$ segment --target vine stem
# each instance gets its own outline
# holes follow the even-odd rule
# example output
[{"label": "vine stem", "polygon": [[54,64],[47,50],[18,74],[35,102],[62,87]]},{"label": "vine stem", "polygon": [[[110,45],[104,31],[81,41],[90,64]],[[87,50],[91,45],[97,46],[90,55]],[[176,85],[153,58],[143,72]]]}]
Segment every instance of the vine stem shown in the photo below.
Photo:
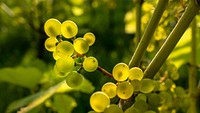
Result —
[{"label": "vine stem", "polygon": [[189,72],[190,72],[189,77],[189,82],[188,80],[189,85],[189,89],[190,103],[189,110],[188,108],[188,113],[197,113],[197,107],[196,109],[197,104],[196,106],[197,102],[197,78],[196,80],[197,72],[197,68],[195,67],[196,63],[196,46],[197,48],[196,43],[196,20],[195,17],[191,24],[192,30],[191,48],[191,60],[190,64],[191,64]]},{"label": "vine stem", "polygon": [[136,33],[137,43],[140,41],[141,37],[141,7],[143,3],[143,0],[137,0],[136,2],[135,0],[136,8]]},{"label": "vine stem", "polygon": [[20,109],[17,113],[26,113],[33,109],[34,108],[41,104],[46,100],[52,96],[52,95],[56,93],[57,90],[65,84],[65,81],[63,81],[61,82],[56,85],[51,87],[46,91],[38,98],[33,101],[28,105]]},{"label": "vine stem", "polygon": [[198,12],[200,8],[197,4],[194,3],[194,1],[190,1],[190,4],[189,2],[188,6],[183,14],[174,28],[162,46],[157,53],[148,66],[144,72],[144,76],[149,78],[153,78],[154,76],[158,71],[167,58],[174,48],[191,22],[192,20]]},{"label": "vine stem", "polygon": [[169,0],[159,0],[159,1],[150,20],[140,41],[131,59],[129,63],[129,67],[139,66],[141,60],[143,55],[146,50],[151,39],[156,28],[167,5]]}]

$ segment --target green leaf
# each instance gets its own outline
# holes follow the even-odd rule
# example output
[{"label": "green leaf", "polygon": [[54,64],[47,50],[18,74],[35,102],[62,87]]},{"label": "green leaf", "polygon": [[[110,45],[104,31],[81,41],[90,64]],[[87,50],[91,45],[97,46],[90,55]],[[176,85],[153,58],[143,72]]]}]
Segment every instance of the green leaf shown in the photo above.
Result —
[{"label": "green leaf", "polygon": [[6,113],[10,113],[17,110],[22,107],[27,105],[27,104],[31,102],[35,99],[39,97],[45,93],[43,92],[39,92],[35,94],[29,96],[15,101],[10,104],[7,108]]},{"label": "green leaf", "polygon": [[32,67],[17,67],[13,68],[8,67],[0,69],[0,81],[2,81],[14,84],[19,85],[26,88],[30,88],[30,89],[35,87],[39,82],[42,77],[42,72],[36,68]]},{"label": "green leaf", "polygon": [[71,97],[67,95],[63,94],[56,94],[56,96],[55,94],[53,98],[54,100],[53,104],[58,113],[71,113],[73,109],[73,108],[77,106],[77,104],[74,98]]}]

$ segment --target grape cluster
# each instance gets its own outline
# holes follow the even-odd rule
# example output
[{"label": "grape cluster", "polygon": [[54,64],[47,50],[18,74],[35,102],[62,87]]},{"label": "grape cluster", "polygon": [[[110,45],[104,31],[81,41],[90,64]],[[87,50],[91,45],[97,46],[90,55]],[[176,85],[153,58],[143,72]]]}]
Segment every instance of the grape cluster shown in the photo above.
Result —
[{"label": "grape cluster", "polygon": [[[100,91],[97,91],[92,94],[90,98],[90,105],[93,110],[87,113],[159,113],[174,113],[181,108],[183,112],[185,107],[186,110],[189,107],[188,102],[189,104],[188,96],[184,88],[175,85],[174,80],[177,80],[179,78],[179,74],[177,74],[175,66],[170,64],[166,64],[168,68],[161,68],[157,75],[152,79],[144,77],[144,74],[142,69],[138,67],[130,67],[125,63],[121,62],[116,64],[113,68],[112,73],[106,72],[117,82],[107,82],[102,86]],[[67,20],[61,23],[59,20],[52,18],[46,21],[44,26],[44,30],[48,37],[45,42],[44,45],[47,50],[53,53],[53,57],[56,61],[54,67],[55,73],[65,78],[66,82],[68,86],[74,88],[81,85],[85,77],[80,73],[83,69],[88,72],[93,72],[98,69],[100,70],[97,59],[92,56],[88,56],[85,54],[89,51],[89,47],[94,44],[95,40],[95,35],[90,32],[85,33],[83,37],[75,38],[78,32],[78,28],[76,24],[71,20]],[[130,102],[128,106],[125,104]]]},{"label": "grape cluster", "polygon": [[[105,83],[102,87],[100,91],[94,92],[90,98],[90,104],[94,111],[94,112],[113,113],[155,113],[155,111],[151,111],[148,107],[147,99],[146,95],[152,92],[153,92],[155,86],[154,84],[154,80],[146,78],[143,78],[144,74],[142,69],[138,67],[135,67],[129,68],[129,66],[125,63],[122,63],[122,62],[115,65],[112,71],[112,75],[113,77],[116,81],[116,83],[110,82]],[[127,100],[134,96],[135,96],[136,93],[135,101],[133,105],[127,109],[123,109],[118,105],[114,105],[111,101],[112,99],[116,97],[122,100]],[[103,102],[101,100],[107,101],[105,103],[101,103]],[[97,103],[97,98],[99,103]],[[102,97],[101,98],[101,99],[98,98]]]},{"label": "grape cluster", "polygon": [[73,21],[69,20],[67,20],[61,23],[60,21],[54,18],[50,18],[45,22],[44,26],[44,30],[46,34],[49,38],[46,39],[44,45],[47,50],[53,53],[53,57],[56,61],[54,67],[55,72],[59,75],[65,76],[67,85],[74,88],[75,87],[79,86],[82,82],[84,78],[82,74],[80,72],[81,68],[88,72],[92,72],[96,70],[98,66],[98,62],[96,58],[92,56],[85,56],[88,51],[90,46],[94,44],[95,40],[95,36],[92,32],[88,32],[82,37],[75,38],[78,32],[78,26]]}]

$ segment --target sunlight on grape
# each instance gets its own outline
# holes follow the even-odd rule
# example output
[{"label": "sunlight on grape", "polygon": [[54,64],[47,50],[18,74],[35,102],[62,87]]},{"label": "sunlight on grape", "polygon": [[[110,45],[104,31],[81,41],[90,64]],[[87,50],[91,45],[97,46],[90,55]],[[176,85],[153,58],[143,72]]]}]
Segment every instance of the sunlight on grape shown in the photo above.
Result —
[{"label": "sunlight on grape", "polygon": [[72,13],[76,16],[81,16],[84,12],[84,10],[82,8],[74,6],[73,8],[72,6]]},{"label": "sunlight on grape", "polygon": [[135,9],[128,11],[125,15],[124,19],[125,23],[125,32],[129,34],[132,34],[136,32],[136,26],[135,28],[136,24],[136,20],[135,22],[136,18],[135,13],[136,13]]}]

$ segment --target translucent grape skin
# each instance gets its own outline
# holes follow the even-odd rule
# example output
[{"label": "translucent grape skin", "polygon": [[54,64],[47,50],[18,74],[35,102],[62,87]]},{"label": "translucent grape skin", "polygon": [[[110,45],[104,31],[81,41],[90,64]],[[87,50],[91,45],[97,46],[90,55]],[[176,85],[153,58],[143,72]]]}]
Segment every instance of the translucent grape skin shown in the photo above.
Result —
[{"label": "translucent grape skin", "polygon": [[119,106],[115,104],[112,104],[110,105],[105,109],[103,113],[123,113],[123,111]]},{"label": "translucent grape skin", "polygon": [[84,70],[86,70],[88,72],[92,72],[96,70],[98,66],[98,62],[96,58],[91,56],[86,58],[85,58],[83,62],[83,66]]},{"label": "translucent grape skin", "polygon": [[130,74],[129,75],[129,79],[132,80],[136,79],[140,81],[140,79],[141,81],[144,75],[143,71],[138,67],[134,67],[129,70]]},{"label": "translucent grape skin", "polygon": [[77,71],[73,71],[69,73],[66,77],[66,81],[67,85],[73,88],[80,86],[83,80],[83,76],[79,73]]},{"label": "translucent grape skin", "polygon": [[64,73],[69,72],[73,70],[74,66],[75,62],[74,64],[74,59],[73,59],[70,57],[63,57],[59,58],[57,61],[56,59],[55,67],[56,65],[56,70],[59,72]]},{"label": "translucent grape skin", "polygon": [[55,37],[61,34],[61,30],[60,32],[61,25],[60,21],[54,18],[51,18],[47,20],[44,25],[44,30],[46,34],[50,37]]},{"label": "translucent grape skin", "polygon": [[64,21],[61,25],[61,33],[64,37],[68,39],[72,38],[76,36],[78,32],[78,26],[77,26],[75,22],[74,24],[74,22],[70,20],[68,20]]},{"label": "translucent grape skin", "polygon": [[93,45],[95,41],[95,39],[96,39],[94,34],[90,32],[88,32],[82,37],[85,39],[89,46]]},{"label": "translucent grape skin", "polygon": [[87,42],[85,42],[87,41],[82,38],[77,38],[73,41],[75,42],[73,43],[75,51],[80,54],[84,54],[88,52],[89,48],[89,46]]},{"label": "translucent grape skin", "polygon": [[133,87],[130,82],[124,81],[123,82],[119,82],[117,85],[117,87],[116,92],[118,97],[122,99],[126,99],[130,98],[133,94],[134,90]]},{"label": "translucent grape skin", "polygon": [[125,81],[129,76],[129,68],[127,64],[123,63],[119,63],[115,65],[112,71],[113,78],[117,81]]},{"label": "translucent grape skin", "polygon": [[149,93],[153,91],[155,86],[154,85],[154,81],[153,80],[148,78],[145,78],[141,80],[140,87],[140,91],[143,93]]},{"label": "translucent grape skin", "polygon": [[56,43],[58,43],[58,39],[57,41],[56,37],[50,37],[46,39],[44,44],[46,49],[51,52],[55,51],[56,47]]},{"label": "translucent grape skin", "polygon": [[128,109],[126,109],[124,113],[140,113],[138,109],[137,109],[133,106],[129,107]]},{"label": "translucent grape skin", "polygon": [[99,91],[98,91],[94,93],[93,93],[90,98],[90,105],[95,112],[103,112],[106,108],[109,104],[110,106],[110,100],[107,94],[103,92]]},{"label": "translucent grape skin", "polygon": [[106,93],[109,97],[110,98],[114,98],[116,95],[116,88],[117,88],[116,84],[115,84],[111,82],[108,82],[106,83],[102,86],[101,91]]},{"label": "translucent grape skin", "polygon": [[58,55],[58,56],[62,57],[66,57],[70,56],[74,53],[74,49],[72,43],[68,41],[63,41],[59,43],[56,48],[56,52]]}]

